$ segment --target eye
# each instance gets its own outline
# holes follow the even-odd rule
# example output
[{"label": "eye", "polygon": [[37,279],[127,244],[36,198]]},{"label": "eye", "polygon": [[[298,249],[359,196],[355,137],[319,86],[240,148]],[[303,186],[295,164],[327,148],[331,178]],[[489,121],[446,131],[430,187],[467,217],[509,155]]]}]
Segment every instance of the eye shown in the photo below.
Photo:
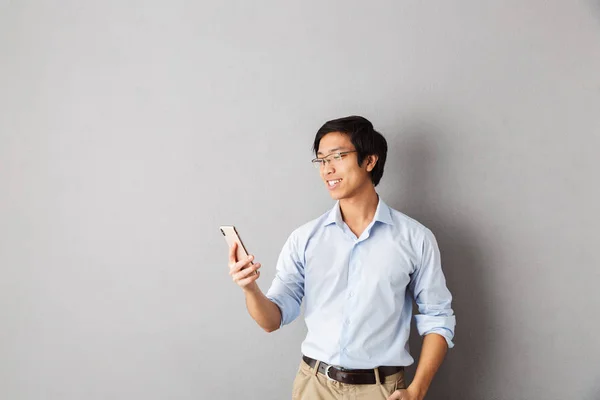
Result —
[{"label": "eye", "polygon": [[342,159],[342,155],[341,153],[337,153],[333,155],[333,157],[336,161],[340,161]]},{"label": "eye", "polygon": [[324,165],[324,160],[319,158],[315,159],[314,158],[313,162],[315,166],[319,167],[323,165]]}]

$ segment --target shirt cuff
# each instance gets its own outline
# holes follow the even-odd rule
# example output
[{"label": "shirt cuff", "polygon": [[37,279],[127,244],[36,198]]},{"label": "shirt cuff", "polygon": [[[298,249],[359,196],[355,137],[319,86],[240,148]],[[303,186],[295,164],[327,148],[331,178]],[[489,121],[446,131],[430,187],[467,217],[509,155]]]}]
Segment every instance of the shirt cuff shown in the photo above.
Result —
[{"label": "shirt cuff", "polygon": [[268,294],[266,297],[272,302],[278,306],[280,310],[281,316],[280,328],[292,322],[300,314],[293,311],[296,307],[294,300],[286,299],[285,295],[280,296]]},{"label": "shirt cuff", "polygon": [[438,334],[444,337],[449,348],[453,348],[454,344],[452,340],[454,336],[454,331],[456,323],[456,319],[455,316],[434,316],[419,314],[415,316],[416,326],[419,333],[422,336],[432,333]]}]

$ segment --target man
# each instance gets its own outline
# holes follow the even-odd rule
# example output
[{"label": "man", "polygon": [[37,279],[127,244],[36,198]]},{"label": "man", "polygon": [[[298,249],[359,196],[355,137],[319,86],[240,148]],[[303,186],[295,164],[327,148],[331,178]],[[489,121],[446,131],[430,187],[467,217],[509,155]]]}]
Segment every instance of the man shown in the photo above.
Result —
[{"label": "man", "polygon": [[[314,142],[315,157],[313,161],[331,197],[338,202],[329,212],[295,230],[288,239],[278,259],[276,276],[266,296],[261,291],[256,282],[261,264],[249,265],[252,259],[236,260],[235,245],[230,251],[230,276],[244,290],[248,312],[262,328],[271,332],[293,321],[299,314],[302,301],[306,301],[305,318],[308,333],[302,345],[303,356],[293,387],[292,399],[358,399],[419,400],[424,398],[433,377],[441,364],[454,335],[455,319],[451,305],[451,299],[441,267],[438,246],[431,231],[416,221],[389,207],[381,200],[375,189],[382,176],[387,153],[386,139],[364,117],[352,116],[327,122],[317,132]],[[424,336],[420,359],[413,382],[406,388],[404,380],[404,367],[415,362],[407,350],[412,312],[412,297],[416,302],[421,314],[415,316],[418,332]]]}]

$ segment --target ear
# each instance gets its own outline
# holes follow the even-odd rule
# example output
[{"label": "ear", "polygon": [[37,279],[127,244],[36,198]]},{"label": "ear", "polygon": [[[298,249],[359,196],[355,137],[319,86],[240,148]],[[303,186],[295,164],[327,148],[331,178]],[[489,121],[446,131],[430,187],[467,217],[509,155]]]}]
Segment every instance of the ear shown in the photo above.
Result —
[{"label": "ear", "polygon": [[368,155],[365,159],[367,172],[371,172],[374,168],[378,160],[378,156],[376,155]]}]

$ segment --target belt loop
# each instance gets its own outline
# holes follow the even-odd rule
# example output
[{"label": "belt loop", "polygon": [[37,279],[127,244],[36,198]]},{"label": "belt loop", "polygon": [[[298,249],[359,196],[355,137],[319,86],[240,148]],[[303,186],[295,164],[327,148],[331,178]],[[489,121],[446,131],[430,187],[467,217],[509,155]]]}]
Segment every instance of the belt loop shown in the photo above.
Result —
[{"label": "belt loop", "polygon": [[379,368],[374,368],[374,372],[377,386],[378,385],[381,385],[380,375],[379,372]]},{"label": "belt loop", "polygon": [[313,370],[315,377],[318,373],[319,365],[320,365],[320,361],[318,360],[316,360],[316,362],[314,366],[314,372]]}]

